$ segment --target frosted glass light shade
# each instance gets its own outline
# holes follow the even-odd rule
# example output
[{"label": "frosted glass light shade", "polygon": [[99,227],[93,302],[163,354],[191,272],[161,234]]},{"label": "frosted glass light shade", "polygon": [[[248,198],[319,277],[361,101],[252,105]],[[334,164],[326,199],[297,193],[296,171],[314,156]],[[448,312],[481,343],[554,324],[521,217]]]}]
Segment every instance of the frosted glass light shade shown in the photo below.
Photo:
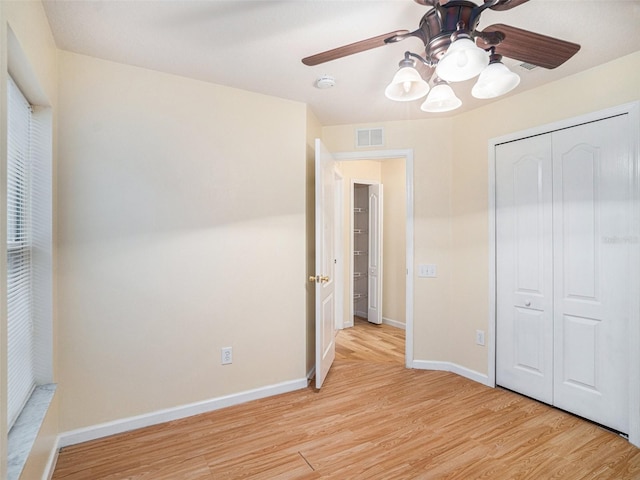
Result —
[{"label": "frosted glass light shade", "polygon": [[424,102],[420,107],[422,111],[434,113],[451,111],[461,106],[462,102],[455,94],[450,86],[444,83],[441,83],[434,86]]},{"label": "frosted glass light shade", "polygon": [[520,82],[520,77],[515,73],[511,71],[502,62],[495,62],[488,65],[482,72],[471,92],[474,97],[480,99],[487,99],[497,97],[505,94],[517,87]]},{"label": "frosted glass light shade", "polygon": [[417,70],[412,67],[401,67],[394,76],[391,82],[385,89],[385,96],[391,100],[400,101],[410,101],[418,99],[424,96],[428,93],[430,88],[428,83],[424,81]]},{"label": "frosted glass light shade", "polygon": [[477,46],[468,36],[464,36],[454,41],[449,47],[447,51],[439,61],[436,68],[436,74],[442,79],[449,82],[457,82],[467,80],[479,74],[489,64],[489,54],[485,51]]}]

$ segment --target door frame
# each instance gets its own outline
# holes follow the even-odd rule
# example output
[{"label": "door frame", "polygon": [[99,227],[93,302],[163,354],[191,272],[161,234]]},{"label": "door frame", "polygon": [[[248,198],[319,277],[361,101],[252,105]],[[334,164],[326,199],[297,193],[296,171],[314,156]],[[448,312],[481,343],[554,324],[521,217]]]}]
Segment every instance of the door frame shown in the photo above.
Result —
[{"label": "door frame", "polygon": [[[335,297],[335,331],[344,328],[344,282],[343,275],[335,275],[336,288]],[[336,220],[334,245],[335,251],[335,265],[336,271],[342,272],[344,268],[343,242],[344,222]],[[335,169],[334,171],[335,189],[335,197],[334,202],[336,219],[342,219],[344,204],[343,186],[344,182],[343,175]]]},{"label": "door frame", "polygon": [[355,151],[334,153],[335,161],[379,160],[401,158],[405,160],[406,191],[406,263],[405,328],[405,366],[413,369],[414,361],[413,338],[414,334],[414,282],[413,278],[414,266],[414,193],[413,187],[414,179],[414,154],[413,149],[397,149],[393,150],[385,150]]},{"label": "door frame", "polygon": [[[624,114],[629,115],[631,130],[630,146],[634,167],[633,171],[634,189],[633,199],[635,215],[633,223],[634,238],[640,237],[640,102],[636,101],[602,110],[490,139],[488,143],[488,181],[489,271],[488,367],[488,385],[496,387],[496,279],[496,207],[495,196],[496,192],[495,175],[495,147],[499,144],[560,130]],[[629,330],[629,442],[640,448],[640,300],[637,295],[630,300]],[[631,252],[631,263],[636,267],[631,269],[631,291],[640,292],[640,245]]]}]

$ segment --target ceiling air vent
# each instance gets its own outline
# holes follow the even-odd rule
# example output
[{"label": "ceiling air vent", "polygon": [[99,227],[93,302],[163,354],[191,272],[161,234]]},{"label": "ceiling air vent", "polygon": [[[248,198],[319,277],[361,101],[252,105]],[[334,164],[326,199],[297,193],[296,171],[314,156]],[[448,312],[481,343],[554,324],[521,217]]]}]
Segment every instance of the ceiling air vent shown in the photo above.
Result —
[{"label": "ceiling air vent", "polygon": [[356,129],[356,147],[379,147],[384,145],[384,131],[382,127],[376,127],[378,128],[364,129]]},{"label": "ceiling air vent", "polygon": [[528,70],[532,70],[536,68],[538,66],[530,63],[525,62],[518,65],[522,68]]}]

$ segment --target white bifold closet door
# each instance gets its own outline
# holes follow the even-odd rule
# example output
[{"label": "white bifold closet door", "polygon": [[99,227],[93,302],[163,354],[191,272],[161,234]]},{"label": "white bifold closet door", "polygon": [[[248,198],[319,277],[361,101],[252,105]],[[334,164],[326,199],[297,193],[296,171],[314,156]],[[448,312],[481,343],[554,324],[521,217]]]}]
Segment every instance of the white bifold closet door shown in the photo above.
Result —
[{"label": "white bifold closet door", "polygon": [[496,378],[498,384],[623,432],[629,432],[628,379],[628,335],[630,311],[630,248],[638,248],[632,236],[633,169],[626,114],[496,146],[496,199],[497,339]]}]

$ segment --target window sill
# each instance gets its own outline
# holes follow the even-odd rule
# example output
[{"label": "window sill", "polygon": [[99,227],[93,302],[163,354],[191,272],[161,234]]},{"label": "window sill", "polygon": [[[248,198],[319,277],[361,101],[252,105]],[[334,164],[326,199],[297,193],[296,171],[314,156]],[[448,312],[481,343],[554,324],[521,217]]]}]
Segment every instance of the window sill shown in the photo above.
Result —
[{"label": "window sill", "polygon": [[56,388],[56,384],[47,384],[45,385],[37,386],[8,434],[8,455],[7,480],[18,480],[28,458],[55,392]]}]

